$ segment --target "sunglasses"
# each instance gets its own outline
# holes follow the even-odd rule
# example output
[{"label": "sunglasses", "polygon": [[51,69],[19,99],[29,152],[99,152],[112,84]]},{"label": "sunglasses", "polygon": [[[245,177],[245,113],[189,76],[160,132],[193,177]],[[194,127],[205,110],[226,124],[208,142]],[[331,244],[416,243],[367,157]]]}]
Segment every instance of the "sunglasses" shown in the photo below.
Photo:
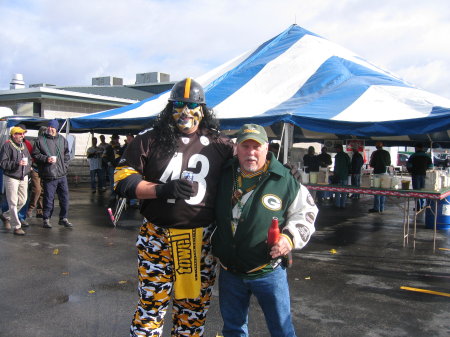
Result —
[{"label": "sunglasses", "polygon": [[173,107],[176,109],[180,109],[186,106],[190,109],[194,109],[200,106],[200,104],[196,103],[187,102],[179,101],[173,101]]}]

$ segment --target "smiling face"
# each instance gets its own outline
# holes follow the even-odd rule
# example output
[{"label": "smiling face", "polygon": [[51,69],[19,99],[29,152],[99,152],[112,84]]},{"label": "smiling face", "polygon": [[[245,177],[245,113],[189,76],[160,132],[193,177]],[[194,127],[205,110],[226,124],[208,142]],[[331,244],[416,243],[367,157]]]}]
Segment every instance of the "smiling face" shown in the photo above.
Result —
[{"label": "smiling face", "polygon": [[196,131],[198,128],[203,116],[202,106],[196,103],[190,103],[179,101],[173,101],[173,113],[172,117],[180,131],[186,134],[190,134]]},{"label": "smiling face", "polygon": [[263,168],[264,164],[265,164],[268,151],[268,143],[262,144],[254,140],[250,139],[237,145],[237,155],[241,169],[242,169],[248,172],[255,172]]},{"label": "smiling face", "polygon": [[48,134],[52,136],[56,136],[57,132],[56,128],[52,127],[53,126],[48,126],[47,130]]},{"label": "smiling face", "polygon": [[13,141],[17,144],[19,144],[23,142],[24,137],[24,133],[14,133],[12,136]]}]

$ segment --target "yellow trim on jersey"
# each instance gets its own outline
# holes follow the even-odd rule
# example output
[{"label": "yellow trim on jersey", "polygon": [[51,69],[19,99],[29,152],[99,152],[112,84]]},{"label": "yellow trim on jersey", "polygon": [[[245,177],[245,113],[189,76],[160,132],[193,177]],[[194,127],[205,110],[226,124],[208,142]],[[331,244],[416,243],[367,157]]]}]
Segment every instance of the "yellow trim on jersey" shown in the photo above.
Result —
[{"label": "yellow trim on jersey", "polygon": [[192,78],[187,78],[186,81],[185,85],[184,98],[191,98],[189,97],[190,95],[191,79]]},{"label": "yellow trim on jersey", "polygon": [[122,180],[133,174],[139,174],[134,168],[126,166],[125,166],[116,167],[116,168],[114,172],[114,185],[115,187],[117,183]]}]

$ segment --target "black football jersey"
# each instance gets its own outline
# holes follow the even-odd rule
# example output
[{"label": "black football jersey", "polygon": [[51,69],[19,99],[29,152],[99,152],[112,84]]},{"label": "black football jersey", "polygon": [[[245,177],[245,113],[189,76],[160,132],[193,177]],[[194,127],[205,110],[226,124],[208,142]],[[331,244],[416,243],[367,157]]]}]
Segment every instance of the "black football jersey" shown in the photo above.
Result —
[{"label": "black football jersey", "polygon": [[194,193],[190,199],[172,199],[164,200],[159,198],[155,199],[147,199],[142,202],[141,212],[147,220],[161,227],[186,228],[205,227],[214,221],[214,204],[218,181],[223,163],[233,156],[233,144],[229,138],[224,136],[215,139],[208,130],[201,130],[189,135],[184,135],[178,139],[178,150],[170,157],[156,144],[153,129],[142,134],[137,136],[127,148],[122,158],[120,166],[127,166],[132,168],[142,175],[144,180],[156,183],[163,183],[180,178],[181,173],[185,170],[191,171],[193,175]]}]

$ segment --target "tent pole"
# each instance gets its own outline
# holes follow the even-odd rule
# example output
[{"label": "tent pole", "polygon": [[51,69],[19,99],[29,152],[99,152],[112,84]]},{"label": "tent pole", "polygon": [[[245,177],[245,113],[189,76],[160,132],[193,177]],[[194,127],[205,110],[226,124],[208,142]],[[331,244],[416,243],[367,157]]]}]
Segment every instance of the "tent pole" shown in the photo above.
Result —
[{"label": "tent pole", "polygon": [[288,161],[288,153],[291,145],[293,141],[293,125],[292,125],[288,123],[284,123],[283,126],[283,149],[284,147],[283,156],[283,164],[287,163]]},{"label": "tent pole", "polygon": [[434,165],[434,161],[433,148],[432,146],[433,142],[429,134],[426,135],[428,136],[430,143],[430,156],[432,160],[433,165]]}]

